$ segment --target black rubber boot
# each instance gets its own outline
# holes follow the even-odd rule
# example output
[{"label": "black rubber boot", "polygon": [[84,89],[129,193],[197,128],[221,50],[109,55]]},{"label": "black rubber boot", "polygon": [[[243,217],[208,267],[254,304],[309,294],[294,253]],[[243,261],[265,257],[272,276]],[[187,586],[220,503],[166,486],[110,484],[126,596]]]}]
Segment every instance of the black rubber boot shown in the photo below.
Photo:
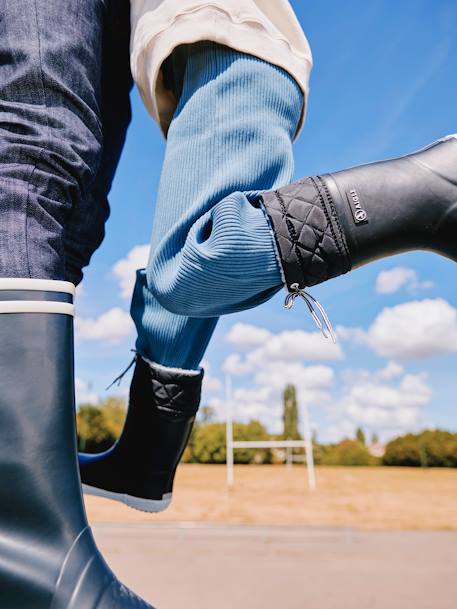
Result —
[{"label": "black rubber boot", "polygon": [[26,279],[0,279],[0,600],[1,609],[153,609],[134,595],[117,580],[104,561],[96,547],[87,521],[82,501],[76,447],[73,364],[73,285],[67,282]]},{"label": "black rubber boot", "polygon": [[265,193],[262,200],[272,225],[279,251],[286,286],[293,295],[303,294],[303,288],[323,282],[376,259],[411,250],[426,250],[435,252],[457,261],[457,135],[451,135],[419,151],[403,157],[356,167],[335,173],[306,178],[276,191]]},{"label": "black rubber boot", "polygon": [[137,355],[130,391],[129,406],[126,420],[121,436],[112,448],[103,453],[93,455],[83,454],[79,456],[81,476],[85,493],[117,500],[133,508],[149,512],[158,512],[167,508],[171,501],[175,472],[188,441],[200,401],[203,370],[196,372],[170,368],[151,363]]}]

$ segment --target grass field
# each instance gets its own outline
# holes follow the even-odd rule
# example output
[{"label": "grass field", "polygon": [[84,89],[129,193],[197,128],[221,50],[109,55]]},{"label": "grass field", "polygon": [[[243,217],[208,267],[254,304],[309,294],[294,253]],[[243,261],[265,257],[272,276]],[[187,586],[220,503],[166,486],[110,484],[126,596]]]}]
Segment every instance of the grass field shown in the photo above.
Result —
[{"label": "grass field", "polygon": [[225,466],[181,465],[177,476],[173,502],[170,508],[161,514],[153,515],[135,511],[113,502],[93,497],[85,497],[89,518],[93,523],[192,522],[322,527],[349,527],[367,529],[457,530],[457,470],[446,469],[317,467],[317,491],[311,492],[307,489],[305,468],[299,465],[289,469],[284,466],[235,466],[235,485],[229,489],[225,485]]}]

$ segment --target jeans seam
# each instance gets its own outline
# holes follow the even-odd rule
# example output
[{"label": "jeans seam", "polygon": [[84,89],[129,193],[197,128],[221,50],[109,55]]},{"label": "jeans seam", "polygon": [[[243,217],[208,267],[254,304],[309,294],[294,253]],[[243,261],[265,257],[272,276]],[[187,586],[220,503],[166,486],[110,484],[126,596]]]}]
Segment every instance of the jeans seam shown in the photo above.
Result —
[{"label": "jeans seam", "polygon": [[[25,212],[25,244],[26,264],[29,277],[31,276],[30,260],[28,242],[28,229],[30,200],[30,190],[34,177],[35,172],[41,159],[44,149],[42,146],[38,152],[38,156],[30,173],[27,190],[27,196]],[[40,75],[42,100],[44,107],[48,110],[48,105],[46,95],[46,91],[44,83],[42,60],[41,42],[39,29],[38,16],[38,9],[36,0],[34,0],[35,18],[35,22],[37,41],[38,53],[39,71]],[[49,122],[47,113],[45,113],[46,127],[49,137]]]}]

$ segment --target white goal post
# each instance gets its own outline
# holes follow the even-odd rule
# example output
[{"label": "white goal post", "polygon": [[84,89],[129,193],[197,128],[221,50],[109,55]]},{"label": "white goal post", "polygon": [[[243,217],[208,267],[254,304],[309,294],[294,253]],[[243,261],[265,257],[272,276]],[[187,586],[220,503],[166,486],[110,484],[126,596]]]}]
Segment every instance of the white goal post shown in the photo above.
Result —
[{"label": "white goal post", "polygon": [[305,404],[302,408],[302,414],[304,433],[304,440],[282,440],[260,441],[234,441],[233,436],[233,408],[232,383],[230,375],[226,375],[225,383],[226,423],[226,455],[227,485],[230,486],[234,484],[234,450],[244,448],[285,448],[289,450],[295,448],[303,448],[305,451],[305,456],[308,486],[309,490],[315,490],[316,484],[311,429],[308,409]]}]

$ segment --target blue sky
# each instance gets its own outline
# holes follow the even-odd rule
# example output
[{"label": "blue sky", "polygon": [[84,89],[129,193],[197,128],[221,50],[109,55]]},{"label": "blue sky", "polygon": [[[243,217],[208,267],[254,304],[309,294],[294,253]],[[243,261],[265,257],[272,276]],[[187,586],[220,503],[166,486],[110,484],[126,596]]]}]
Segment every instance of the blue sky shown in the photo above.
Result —
[{"label": "blue sky", "polygon": [[[302,305],[288,312],[282,308],[283,293],[259,308],[221,319],[205,358],[208,370],[203,402],[212,404],[222,419],[224,369],[232,372],[237,418],[258,417],[273,430],[279,429],[281,387],[288,381],[297,383],[301,404],[307,403],[320,439],[332,440],[350,433],[360,424],[386,438],[402,431],[433,425],[457,430],[456,388],[457,320],[457,268],[454,263],[434,255],[415,253],[386,259],[312,289],[341,333],[337,349],[320,339]],[[347,2],[309,0],[292,2],[310,43],[314,59],[307,119],[303,133],[295,146],[296,177],[330,171],[411,151],[447,134],[457,132],[457,7],[454,0],[355,1]],[[135,341],[126,317],[129,305],[127,294],[131,270],[144,253],[150,236],[154,205],[165,143],[134,90],[132,96],[134,117],[110,198],[112,209],[106,238],[87,271],[77,300],[78,324],[76,347],[76,369],[79,399],[97,399],[111,393],[128,391],[128,376],[120,389],[103,390],[128,362]]]}]

